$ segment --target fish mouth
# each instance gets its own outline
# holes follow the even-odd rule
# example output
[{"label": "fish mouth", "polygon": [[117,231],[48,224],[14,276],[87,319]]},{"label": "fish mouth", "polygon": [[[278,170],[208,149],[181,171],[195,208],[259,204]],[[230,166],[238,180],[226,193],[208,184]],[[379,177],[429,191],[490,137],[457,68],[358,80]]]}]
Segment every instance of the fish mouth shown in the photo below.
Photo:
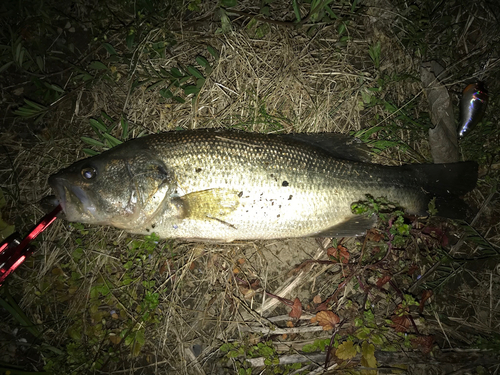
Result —
[{"label": "fish mouth", "polygon": [[68,221],[89,222],[94,220],[96,209],[83,189],[70,183],[69,181],[62,177],[55,175],[49,176],[49,186],[54,190],[56,198],[57,198]]},{"label": "fish mouth", "polygon": [[60,203],[56,196],[54,195],[48,195],[50,196],[46,196],[39,201],[38,204],[41,209],[47,214],[52,212]]},{"label": "fish mouth", "polygon": [[65,212],[66,214],[66,195],[65,190],[63,187],[63,182],[55,175],[51,175],[53,176],[50,176],[48,181],[49,185],[53,190],[55,194],[56,198],[61,206],[64,213]]}]

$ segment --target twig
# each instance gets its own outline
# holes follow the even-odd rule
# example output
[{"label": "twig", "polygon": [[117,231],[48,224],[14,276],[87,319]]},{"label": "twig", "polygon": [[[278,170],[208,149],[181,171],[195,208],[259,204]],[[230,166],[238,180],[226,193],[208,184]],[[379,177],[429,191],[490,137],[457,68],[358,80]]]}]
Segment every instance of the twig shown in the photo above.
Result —
[{"label": "twig", "polygon": [[[294,288],[300,284],[308,271],[301,270],[299,274],[291,277],[286,280],[278,290],[274,292],[274,295],[282,297],[290,293]],[[262,306],[256,310],[258,314],[263,314],[264,312],[273,308],[280,302],[275,299],[271,299],[262,304]],[[330,238],[325,238],[321,247],[318,248],[315,255],[314,254],[314,259],[318,259],[324,255],[324,247],[326,247],[330,241]]]},{"label": "twig", "polygon": [[[324,353],[315,354],[307,355],[300,354],[288,355],[284,355],[279,357],[279,364],[282,365],[289,364],[306,362],[310,362],[321,363],[325,357]],[[249,358],[245,360],[253,367],[261,367],[265,366],[264,360],[267,358],[263,357],[256,358]]]},{"label": "twig", "polygon": [[265,335],[274,335],[293,334],[310,332],[314,332],[323,331],[323,326],[307,326],[303,327],[281,328],[276,328],[274,329],[266,327],[248,326],[242,326],[239,330],[246,332],[254,332],[261,333]]}]

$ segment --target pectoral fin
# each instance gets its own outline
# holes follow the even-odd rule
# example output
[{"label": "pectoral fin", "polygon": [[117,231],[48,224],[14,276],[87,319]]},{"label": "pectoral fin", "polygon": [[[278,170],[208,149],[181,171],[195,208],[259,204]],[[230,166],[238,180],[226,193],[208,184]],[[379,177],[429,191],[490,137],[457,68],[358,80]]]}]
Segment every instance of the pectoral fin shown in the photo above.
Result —
[{"label": "pectoral fin", "polygon": [[362,215],[356,215],[347,218],[342,222],[325,230],[314,235],[316,237],[354,237],[359,236],[365,234],[367,230],[371,229],[377,221],[377,218],[374,214],[370,217]]},{"label": "pectoral fin", "polygon": [[187,194],[181,197],[177,198],[177,204],[182,205],[182,215],[184,218],[201,219],[201,220],[212,219],[225,223],[225,217],[234,211],[239,205],[239,196],[237,191],[222,189],[208,189]]}]

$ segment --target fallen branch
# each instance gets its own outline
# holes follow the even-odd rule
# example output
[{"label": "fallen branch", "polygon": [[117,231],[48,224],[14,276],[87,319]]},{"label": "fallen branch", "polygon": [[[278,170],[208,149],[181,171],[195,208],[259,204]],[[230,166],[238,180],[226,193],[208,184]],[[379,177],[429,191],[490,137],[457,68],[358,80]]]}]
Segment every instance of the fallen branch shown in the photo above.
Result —
[{"label": "fallen branch", "polygon": [[241,331],[261,333],[267,335],[274,335],[293,334],[309,332],[323,331],[323,326],[309,326],[303,327],[281,328],[274,328],[274,329],[266,327],[250,326],[239,327]]},{"label": "fallen branch", "polygon": [[[403,365],[418,365],[441,366],[445,367],[454,366],[458,367],[463,370],[466,368],[472,369],[478,366],[485,366],[500,365],[500,354],[491,350],[468,349],[464,350],[460,349],[449,349],[447,350],[435,350],[432,356],[423,354],[419,351],[395,352],[376,351],[375,355],[379,367],[393,367]],[[279,357],[279,365],[297,363],[314,362],[319,366],[323,366],[326,358],[326,353],[312,353],[310,354],[304,354],[284,355]],[[264,357],[245,359],[253,367],[264,367],[265,356]],[[351,362],[361,362],[361,353],[351,359]]]}]

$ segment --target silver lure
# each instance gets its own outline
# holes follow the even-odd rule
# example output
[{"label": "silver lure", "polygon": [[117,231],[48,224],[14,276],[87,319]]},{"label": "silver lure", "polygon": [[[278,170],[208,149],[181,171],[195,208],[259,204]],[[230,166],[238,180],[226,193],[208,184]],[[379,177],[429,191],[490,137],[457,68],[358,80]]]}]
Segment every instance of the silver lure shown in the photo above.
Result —
[{"label": "silver lure", "polygon": [[464,89],[460,105],[461,112],[460,117],[458,134],[459,138],[463,138],[467,134],[480,122],[485,112],[488,100],[488,93],[483,82],[478,82],[476,83],[470,84]]}]

